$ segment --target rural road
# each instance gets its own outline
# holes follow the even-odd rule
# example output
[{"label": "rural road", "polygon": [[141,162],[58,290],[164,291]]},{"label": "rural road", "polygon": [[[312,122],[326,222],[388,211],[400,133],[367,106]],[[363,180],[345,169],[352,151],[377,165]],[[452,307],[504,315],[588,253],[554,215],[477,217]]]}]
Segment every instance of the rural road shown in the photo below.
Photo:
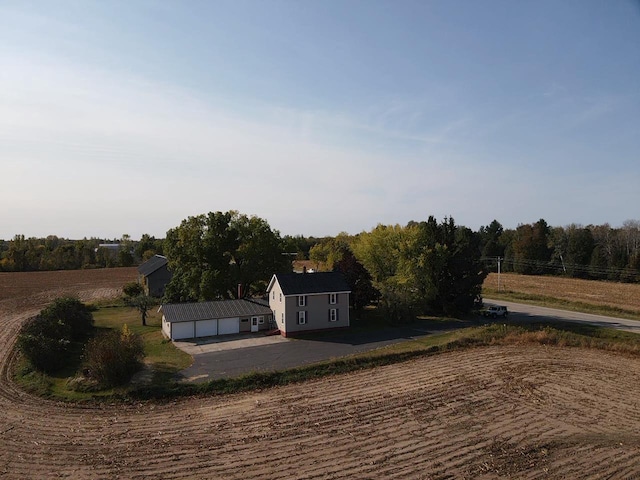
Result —
[{"label": "rural road", "polygon": [[485,299],[485,304],[504,305],[510,310],[509,318],[511,321],[516,320],[531,320],[552,321],[575,322],[616,329],[636,333],[640,333],[640,321],[591,314],[550,308],[504,301],[500,300]]}]

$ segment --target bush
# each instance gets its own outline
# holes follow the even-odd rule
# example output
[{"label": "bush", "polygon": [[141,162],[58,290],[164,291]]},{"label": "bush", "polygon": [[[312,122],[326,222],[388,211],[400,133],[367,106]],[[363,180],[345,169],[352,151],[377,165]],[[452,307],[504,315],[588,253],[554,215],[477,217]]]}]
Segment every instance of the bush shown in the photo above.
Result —
[{"label": "bush", "polygon": [[94,320],[90,308],[79,300],[71,297],[62,297],[57,299],[50,305],[40,312],[40,316],[49,320],[60,322],[69,327],[71,340],[80,340],[87,337],[92,331]]},{"label": "bush", "polygon": [[139,335],[132,333],[125,324],[121,332],[111,331],[90,340],[85,347],[84,358],[84,372],[86,376],[96,381],[101,385],[105,387],[120,385],[128,381],[135,372],[139,370],[144,353],[142,338]]},{"label": "bush", "polygon": [[136,297],[143,294],[144,292],[143,286],[137,282],[129,282],[123,286],[123,292],[126,297]]},{"label": "bush", "polygon": [[55,318],[39,315],[29,320],[24,324],[18,337],[18,347],[35,369],[47,373],[52,373],[61,368],[66,360],[67,353],[70,345],[72,332],[70,326]]}]

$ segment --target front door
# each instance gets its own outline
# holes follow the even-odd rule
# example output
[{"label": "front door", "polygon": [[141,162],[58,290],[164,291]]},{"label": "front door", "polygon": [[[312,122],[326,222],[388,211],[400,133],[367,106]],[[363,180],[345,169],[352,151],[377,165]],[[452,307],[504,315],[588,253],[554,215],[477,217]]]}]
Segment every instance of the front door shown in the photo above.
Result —
[{"label": "front door", "polygon": [[252,317],[251,320],[251,332],[258,332],[259,328],[258,319],[258,317]]}]

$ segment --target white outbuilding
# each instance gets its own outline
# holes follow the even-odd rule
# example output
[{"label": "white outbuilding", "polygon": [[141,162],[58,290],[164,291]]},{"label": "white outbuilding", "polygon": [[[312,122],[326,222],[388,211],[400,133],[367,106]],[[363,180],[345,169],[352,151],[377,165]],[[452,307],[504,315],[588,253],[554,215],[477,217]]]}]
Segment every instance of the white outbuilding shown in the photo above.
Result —
[{"label": "white outbuilding", "polygon": [[242,332],[256,332],[273,328],[273,313],[267,302],[259,299],[240,299],[232,300],[174,304],[164,304],[159,308],[162,313],[162,330],[165,336],[172,340],[177,340],[219,335],[234,334]]}]

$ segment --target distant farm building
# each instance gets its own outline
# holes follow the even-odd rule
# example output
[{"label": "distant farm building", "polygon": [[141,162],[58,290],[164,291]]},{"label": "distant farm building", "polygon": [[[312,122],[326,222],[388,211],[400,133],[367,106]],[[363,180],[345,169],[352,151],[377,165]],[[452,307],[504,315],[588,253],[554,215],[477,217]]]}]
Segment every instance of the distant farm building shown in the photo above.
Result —
[{"label": "distant farm building", "polygon": [[166,286],[171,280],[172,275],[168,268],[168,262],[167,258],[161,255],[155,255],[138,267],[139,279],[139,283],[143,286],[145,294],[154,297],[160,297],[164,294]]}]

